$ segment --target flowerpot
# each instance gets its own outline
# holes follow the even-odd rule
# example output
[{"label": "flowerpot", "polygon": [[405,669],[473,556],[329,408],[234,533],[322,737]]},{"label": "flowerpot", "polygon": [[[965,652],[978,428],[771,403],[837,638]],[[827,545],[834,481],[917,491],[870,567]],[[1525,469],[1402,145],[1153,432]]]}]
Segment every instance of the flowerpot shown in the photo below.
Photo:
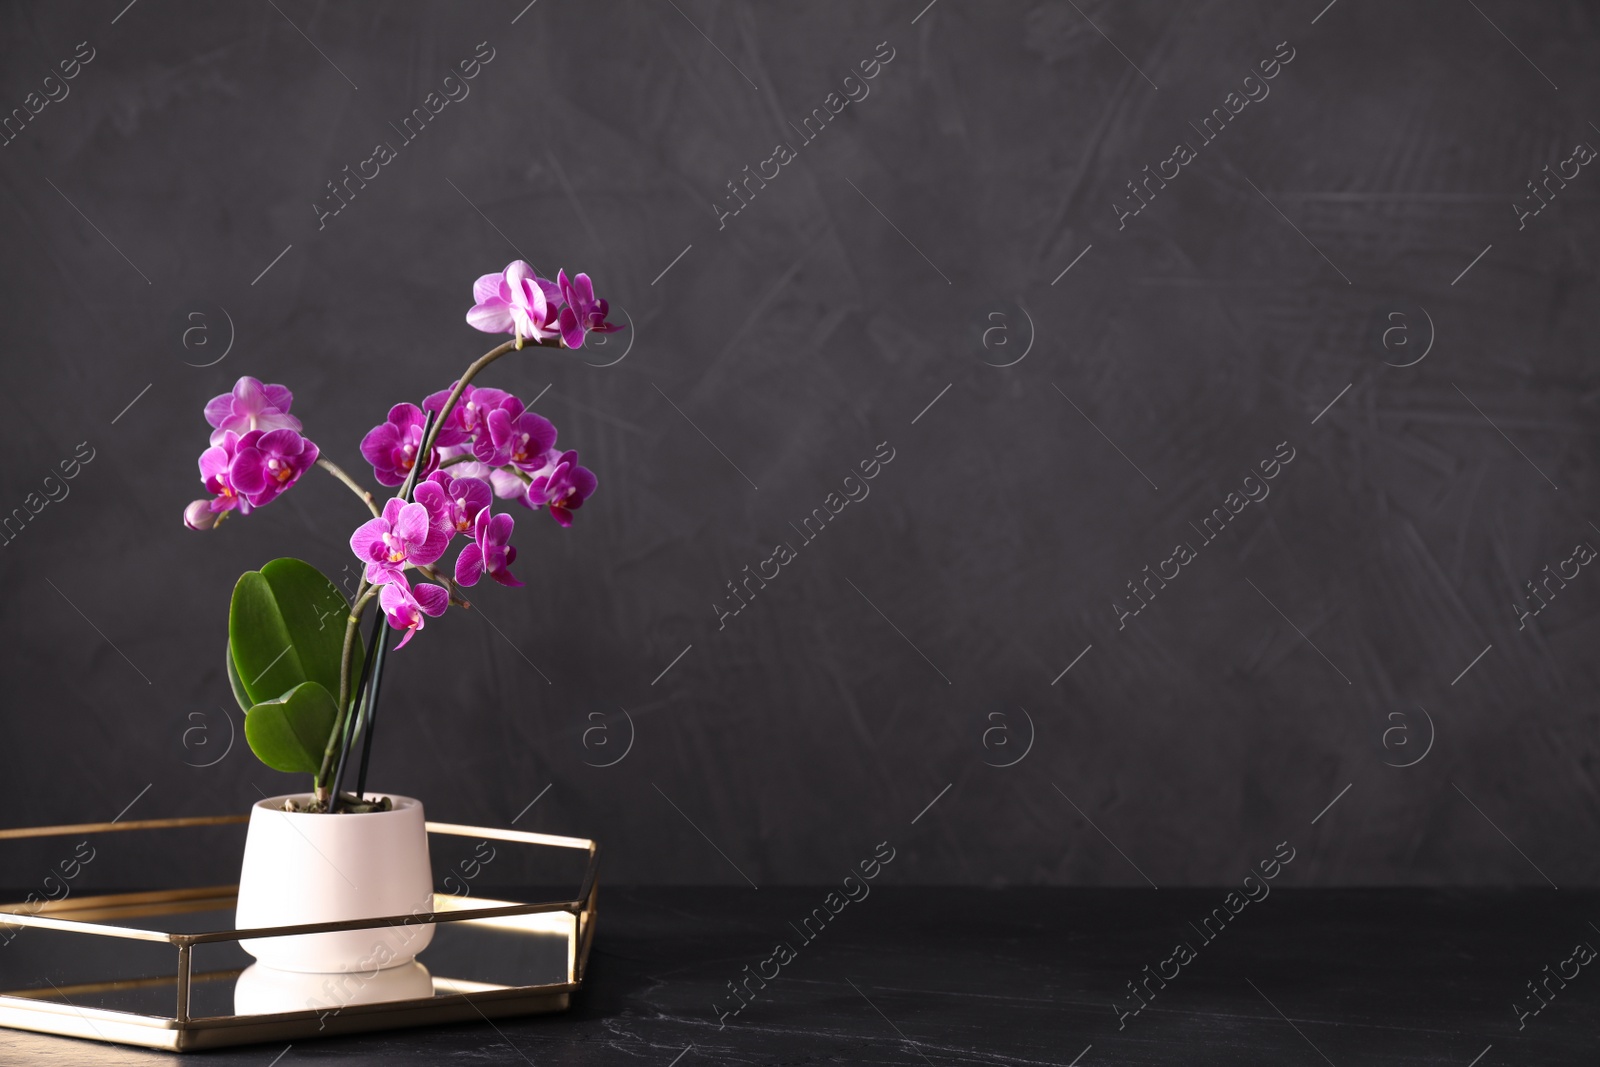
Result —
[{"label": "flowerpot", "polygon": [[[422,803],[412,798],[391,796],[391,811],[333,814],[284,811],[284,801],[309,802],[307,795],[263,799],[252,807],[239,883],[235,925],[239,930],[430,913],[433,909],[433,884]],[[261,963],[280,970],[300,972],[369,972],[407,964],[432,941],[432,924],[410,924],[366,929],[241,940],[240,945]]]}]

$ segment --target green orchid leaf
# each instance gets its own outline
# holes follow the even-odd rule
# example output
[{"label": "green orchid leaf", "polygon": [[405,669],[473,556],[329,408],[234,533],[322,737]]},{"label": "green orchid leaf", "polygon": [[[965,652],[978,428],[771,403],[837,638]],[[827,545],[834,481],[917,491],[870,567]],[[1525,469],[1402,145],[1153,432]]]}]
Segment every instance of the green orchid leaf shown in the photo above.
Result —
[{"label": "green orchid leaf", "polygon": [[[234,589],[229,616],[229,652],[242,689],[252,705],[271,700],[306,681],[317,681],[328,693],[338,694],[345,627],[350,607],[334,583],[307,562],[283,557],[242,575]],[[362,656],[358,641],[353,650],[350,678],[359,678]]]},{"label": "green orchid leaf", "polygon": [[252,705],[252,703],[244,689],[234,662],[231,646],[225,649],[226,671],[232,692],[242,711],[247,712]]},{"label": "green orchid leaf", "polygon": [[245,718],[245,733],[250,747],[257,757],[270,768],[284,772],[316,774],[320,769],[328,738],[334,728],[337,706],[336,698],[317,681],[306,681],[296,686],[278,699],[259,703],[249,709]]}]

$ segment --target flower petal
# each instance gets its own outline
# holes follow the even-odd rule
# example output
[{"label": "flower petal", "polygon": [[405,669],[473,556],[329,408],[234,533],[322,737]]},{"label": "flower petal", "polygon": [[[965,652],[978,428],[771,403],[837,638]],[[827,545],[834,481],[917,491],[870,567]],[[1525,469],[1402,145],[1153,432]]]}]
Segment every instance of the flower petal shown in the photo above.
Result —
[{"label": "flower petal", "polygon": [[293,394],[288,388],[280,384],[266,384],[262,386],[265,402],[264,412],[283,416],[287,416],[292,405],[293,399]]},{"label": "flower petal", "polygon": [[449,605],[449,593],[441,586],[430,583],[418,583],[412,590],[413,596],[421,610],[429,616],[437,617],[443,614]]},{"label": "flower petal", "polygon": [[263,434],[256,446],[263,454],[283,456],[298,456],[304,449],[306,443],[299,433],[291,429],[273,429]]},{"label": "flower petal", "polygon": [[380,559],[384,556],[383,535],[389,531],[389,524],[381,518],[373,518],[359,527],[351,536],[350,545],[356,556],[364,562],[372,562]]},{"label": "flower petal", "polygon": [[482,551],[475,542],[465,546],[458,557],[455,567],[455,579],[459,585],[470,587],[475,585],[481,577],[483,570]]},{"label": "flower petal", "polygon": [[211,426],[221,429],[225,421],[232,415],[234,395],[230,392],[215,397],[206,403],[204,410],[204,415],[207,421]]},{"label": "flower petal", "polygon": [[482,534],[477,538],[481,544],[503,546],[508,544],[514,528],[515,522],[513,516],[505,513],[500,513],[492,516]]},{"label": "flower petal", "polygon": [[233,395],[236,401],[235,409],[238,413],[249,416],[257,416],[267,409],[268,401],[263,385],[257,378],[243,375],[236,383],[233,390]]},{"label": "flower petal", "polygon": [[422,410],[415,405],[408,402],[403,402],[393,406],[389,411],[387,421],[397,427],[402,433],[412,427],[422,427],[427,420]]},{"label": "flower petal", "polygon": [[494,494],[497,498],[514,500],[525,495],[527,486],[519,477],[509,472],[496,469],[489,472],[488,478]]},{"label": "flower petal", "polygon": [[450,487],[450,494],[458,503],[468,520],[475,520],[481,510],[491,504],[492,492],[489,485],[480,478],[457,478]]},{"label": "flower petal", "polygon": [[522,260],[516,260],[509,264],[503,273],[505,281],[511,288],[514,293],[520,288],[520,283],[526,279],[533,279],[537,276],[531,265]]},{"label": "flower petal", "polygon": [[258,493],[267,486],[267,476],[264,469],[264,458],[261,452],[254,447],[242,447],[235,455],[229,468],[229,481],[239,491],[248,494]]},{"label": "flower petal", "polygon": [[414,501],[427,509],[431,521],[436,525],[442,522],[446,523],[451,509],[451,499],[445,488],[433,479],[441,475],[449,479],[448,472],[436,472],[416,487],[413,494]]},{"label": "flower petal", "polygon": [[364,576],[370,584],[379,586],[389,583],[405,581],[402,572],[387,562],[374,561],[367,564]]},{"label": "flower petal", "polygon": [[359,447],[362,454],[369,464],[380,470],[387,469],[392,464],[392,453],[400,444],[399,430],[390,423],[386,422],[370,429],[362,440]]},{"label": "flower petal", "polygon": [[494,273],[481,276],[474,282],[473,293],[475,303],[482,304],[486,303],[498,295],[502,274]]},{"label": "flower petal", "polygon": [[199,458],[199,469],[203,483],[209,484],[210,480],[218,475],[226,473],[231,463],[232,457],[226,448],[219,446],[212,446],[203,451]]},{"label": "flower petal", "polygon": [[[398,516],[394,524],[394,533],[409,545],[419,546],[425,542],[430,530],[430,517],[428,511],[421,503],[406,503],[400,508]],[[416,562],[428,562],[423,559]]]},{"label": "flower petal", "polygon": [[477,304],[466,313],[466,321],[475,328],[484,332],[498,333],[511,332],[513,325],[513,320],[510,305],[496,297],[494,301]]},{"label": "flower petal", "polygon": [[[543,466],[545,456],[554,446],[557,436],[556,428],[549,420],[533,412],[525,412],[517,418],[513,428],[513,438],[509,443],[514,454],[521,454],[527,458],[518,462],[523,469],[536,470]],[[522,435],[527,435],[527,442],[522,441]]]},{"label": "flower petal", "polygon": [[419,544],[414,544],[408,554],[409,561],[419,565],[429,565],[445,554],[454,535],[454,529],[450,526],[431,525],[425,539]]},{"label": "flower petal", "polygon": [[413,600],[408,585],[403,581],[387,584],[380,592],[379,601],[381,608],[392,619],[397,616],[404,618]]},{"label": "flower petal", "polygon": [[576,466],[569,476],[569,481],[581,499],[586,499],[593,494],[597,486],[597,479],[593,472],[581,466]]},{"label": "flower petal", "polygon": [[570,305],[561,309],[559,316],[559,326],[563,342],[568,349],[577,349],[582,347],[586,331],[582,324]]}]

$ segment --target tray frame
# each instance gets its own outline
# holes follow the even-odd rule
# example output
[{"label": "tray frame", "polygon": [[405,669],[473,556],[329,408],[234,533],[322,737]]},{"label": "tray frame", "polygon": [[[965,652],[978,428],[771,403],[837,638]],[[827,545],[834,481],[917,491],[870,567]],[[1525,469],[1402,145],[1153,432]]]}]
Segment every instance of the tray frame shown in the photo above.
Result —
[{"label": "tray frame", "polygon": [[[175,977],[154,980],[175,982],[176,1005],[172,1017],[72,1005],[69,1001],[27,995],[22,991],[0,991],[0,1027],[183,1053],[239,1045],[564,1011],[583,984],[598,915],[598,844],[592,840],[522,831],[427,821],[429,835],[476,838],[587,852],[587,861],[578,894],[570,900],[476,908],[453,908],[425,913],[257,929],[175,933],[106,924],[95,920],[146,916],[211,907],[229,908],[237,901],[237,885],[70,897],[38,906],[21,903],[0,904],[0,925],[38,928],[173,945],[178,959]],[[196,979],[222,979],[239,971],[193,974],[193,946],[252,938],[554,913],[573,915],[573,945],[567,982],[435,994],[430,998],[261,1015],[192,1017],[189,992]],[[247,823],[248,814],[0,829],[0,840]],[[124,987],[150,980],[72,985],[71,990]]]}]

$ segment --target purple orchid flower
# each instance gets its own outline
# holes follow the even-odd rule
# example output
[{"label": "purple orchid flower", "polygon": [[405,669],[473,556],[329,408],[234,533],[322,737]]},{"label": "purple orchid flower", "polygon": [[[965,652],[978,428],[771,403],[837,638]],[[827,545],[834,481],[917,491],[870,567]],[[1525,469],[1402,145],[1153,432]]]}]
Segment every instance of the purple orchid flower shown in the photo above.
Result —
[{"label": "purple orchid flower", "polygon": [[[373,467],[375,476],[381,485],[392,486],[402,485],[417,462],[422,443],[426,418],[421,409],[411,403],[400,403],[390,409],[386,422],[375,427],[366,434],[360,445],[361,453]],[[423,473],[430,471],[436,463],[436,456],[429,456]]]},{"label": "purple orchid flower", "polygon": [[210,440],[213,445],[220,444],[224,432],[232,431],[241,436],[252,430],[288,429],[298,431],[302,429],[300,421],[288,413],[293,401],[292,391],[280,384],[265,384],[253,377],[245,376],[238,379],[231,392],[217,396],[205,405],[204,414],[209,424],[214,427]]},{"label": "purple orchid flower", "polygon": [[319,447],[293,429],[277,429],[269,431],[253,430],[241,437],[227,475],[237,493],[242,493],[251,507],[261,507],[270,502],[295,483],[301,475],[315,463],[319,455]]},{"label": "purple orchid flower", "polygon": [[455,533],[470,534],[478,514],[492,502],[490,485],[479,477],[453,477],[450,473],[441,470],[433,473],[418,489],[416,495],[418,502],[434,499],[434,491],[425,487],[435,484],[444,496],[439,507],[443,520]]},{"label": "purple orchid flower", "polygon": [[[441,426],[436,439],[436,446],[443,448],[457,446],[467,442],[484,430],[484,418],[488,412],[515,399],[512,395],[502,390],[476,387],[469,384],[463,389],[448,417]],[[454,387],[452,382],[452,386],[429,395],[423,402],[422,409],[436,414],[440,412]]]},{"label": "purple orchid flower", "polygon": [[430,565],[444,554],[451,538],[450,527],[421,502],[408,503],[397,497],[386,502],[381,516],[367,521],[353,533],[350,542],[353,552],[365,565],[365,579],[372,584],[383,584],[404,580],[402,572],[409,565]]},{"label": "purple orchid flower", "polygon": [[591,280],[587,274],[579,273],[570,283],[563,269],[558,272],[558,285],[566,306],[560,309],[558,319],[561,334],[567,349],[581,348],[587,332],[609,333],[618,331],[624,327],[606,322],[609,302],[595,298]]},{"label": "purple orchid flower", "polygon": [[425,616],[438,617],[444,613],[449,603],[449,594],[443,587],[429,583],[420,583],[411,588],[402,578],[384,585],[378,599],[391,628],[407,630],[405,635],[394,647],[400,649],[425,625]]},{"label": "purple orchid flower", "polygon": [[597,478],[591,471],[578,465],[578,452],[569,450],[555,457],[548,467],[535,474],[527,489],[527,500],[531,507],[547,506],[555,519],[563,527],[570,527],[573,520],[572,511],[578,509],[597,487]]},{"label": "purple orchid flower", "polygon": [[474,586],[485,572],[498,583],[510,587],[520,587],[524,585],[509,572],[509,566],[516,558],[516,548],[508,544],[515,523],[511,515],[501,513],[492,516],[487,508],[478,514],[474,524],[474,541],[463,548],[456,563],[455,577],[460,586]]},{"label": "purple orchid flower", "polygon": [[207,504],[212,512],[219,513],[237,508],[241,514],[248,514],[252,505],[234,485],[229,474],[241,438],[234,431],[224,431],[220,441],[203,451],[199,459],[199,467],[203,485],[214,497]]},{"label": "purple orchid flower", "polygon": [[552,299],[551,290],[559,297],[559,287],[538,277],[527,262],[519,260],[512,262],[502,273],[482,275],[474,284],[475,304],[465,316],[468,323],[483,332],[515,334],[519,345],[525,339],[540,341],[557,336],[558,332],[552,325],[558,318],[558,299]]},{"label": "purple orchid flower", "polygon": [[[476,460],[492,468],[503,465],[509,461],[511,438],[509,427],[524,414],[525,406],[521,400],[511,394],[496,390],[480,390],[474,398],[479,416],[479,428],[472,442],[472,451]],[[501,422],[501,436],[497,440],[493,427],[498,418]],[[495,393],[493,397],[485,397],[484,393]]]},{"label": "purple orchid flower", "polygon": [[498,466],[509,462],[525,470],[536,470],[544,465],[544,457],[554,446],[557,436],[556,427],[546,419],[528,410],[513,415],[503,408],[490,413],[487,420],[489,441],[493,453],[488,457],[479,456],[483,461]]}]

